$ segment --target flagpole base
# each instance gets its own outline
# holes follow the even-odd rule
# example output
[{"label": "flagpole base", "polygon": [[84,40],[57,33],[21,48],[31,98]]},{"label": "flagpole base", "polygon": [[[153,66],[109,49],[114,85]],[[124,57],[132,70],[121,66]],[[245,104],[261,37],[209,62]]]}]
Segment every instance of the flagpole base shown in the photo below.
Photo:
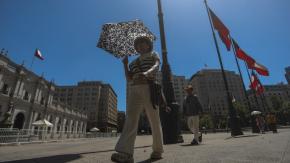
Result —
[{"label": "flagpole base", "polygon": [[240,121],[238,117],[237,116],[235,117],[230,117],[229,122],[230,120],[231,135],[232,136],[236,136],[243,135],[243,133],[240,126]]},{"label": "flagpole base", "polygon": [[180,143],[184,142],[183,139],[182,135],[180,134],[179,119],[178,112],[179,114],[179,105],[176,103],[172,103],[168,106],[171,108],[171,111],[167,113],[167,112],[164,111],[164,109],[160,109],[160,117],[162,126],[163,136],[163,142],[165,145],[168,144],[173,144]]}]

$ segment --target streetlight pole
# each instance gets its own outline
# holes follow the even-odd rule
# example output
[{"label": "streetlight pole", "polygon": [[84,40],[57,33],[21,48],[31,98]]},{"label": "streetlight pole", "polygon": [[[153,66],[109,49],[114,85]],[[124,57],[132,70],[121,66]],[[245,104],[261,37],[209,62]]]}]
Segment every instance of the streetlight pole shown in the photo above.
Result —
[{"label": "streetlight pole", "polygon": [[164,144],[171,144],[181,142],[183,142],[182,136],[180,135],[179,112],[179,105],[176,101],[174,93],[173,85],[172,80],[172,75],[170,66],[168,62],[167,54],[167,50],[166,43],[164,27],[163,16],[161,1],[162,0],[157,0],[158,8],[159,27],[160,31],[160,37],[162,53],[162,65],[161,69],[162,75],[162,81],[163,91],[167,102],[170,108],[171,108],[171,112],[167,114],[164,110],[166,109],[160,109],[160,116],[162,125]]}]

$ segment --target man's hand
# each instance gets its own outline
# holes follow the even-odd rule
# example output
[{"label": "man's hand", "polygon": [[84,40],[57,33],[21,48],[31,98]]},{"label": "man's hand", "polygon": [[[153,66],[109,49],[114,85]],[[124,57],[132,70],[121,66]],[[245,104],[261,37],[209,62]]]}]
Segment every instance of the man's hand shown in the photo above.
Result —
[{"label": "man's hand", "polygon": [[146,80],[148,78],[142,73],[140,74],[138,74],[138,78],[141,80]]},{"label": "man's hand", "polygon": [[148,77],[148,73],[146,72],[145,72],[142,74],[146,77]]},{"label": "man's hand", "polygon": [[166,105],[165,112],[169,113],[170,111],[171,113],[171,108],[167,106]]}]

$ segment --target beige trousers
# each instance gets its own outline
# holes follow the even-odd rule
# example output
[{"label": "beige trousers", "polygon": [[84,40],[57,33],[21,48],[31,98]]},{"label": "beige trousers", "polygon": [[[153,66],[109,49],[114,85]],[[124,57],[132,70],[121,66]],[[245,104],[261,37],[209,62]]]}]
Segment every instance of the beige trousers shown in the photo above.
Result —
[{"label": "beige trousers", "polygon": [[189,116],[187,117],[187,121],[188,127],[190,130],[194,135],[194,139],[198,142],[198,137],[200,136],[199,133],[199,116],[197,115],[195,116]]},{"label": "beige trousers", "polygon": [[163,153],[163,139],[161,126],[159,114],[159,110],[153,108],[150,97],[150,92],[148,83],[141,85],[132,85],[129,87],[128,98],[128,104],[126,112],[126,118],[122,133],[116,145],[115,149],[116,151],[133,155],[134,151],[134,146],[137,133],[138,123],[141,112],[145,109],[146,114],[150,123],[153,139],[153,146],[152,144],[153,151]]}]

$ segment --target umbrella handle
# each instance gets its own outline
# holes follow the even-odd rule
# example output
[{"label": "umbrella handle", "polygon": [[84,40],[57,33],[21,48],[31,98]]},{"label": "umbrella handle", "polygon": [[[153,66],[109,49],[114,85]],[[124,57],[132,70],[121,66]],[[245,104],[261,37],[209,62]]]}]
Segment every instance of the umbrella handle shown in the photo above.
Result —
[{"label": "umbrella handle", "polygon": [[126,56],[122,58],[123,65],[124,64],[128,65],[128,56]]}]

